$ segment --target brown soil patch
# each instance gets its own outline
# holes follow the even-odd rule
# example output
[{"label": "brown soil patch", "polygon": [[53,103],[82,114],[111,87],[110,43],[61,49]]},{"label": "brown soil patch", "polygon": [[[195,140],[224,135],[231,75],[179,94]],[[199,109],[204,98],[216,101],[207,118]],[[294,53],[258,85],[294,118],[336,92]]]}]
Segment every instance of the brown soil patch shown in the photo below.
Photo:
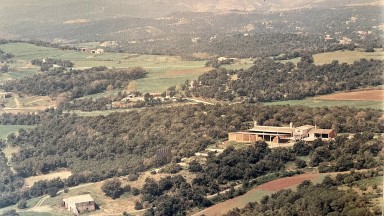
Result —
[{"label": "brown soil patch", "polygon": [[279,179],[260,185],[251,191],[260,190],[277,191],[294,186],[299,184],[305,180],[312,180],[318,176],[318,174],[305,174],[301,175],[295,176]]},{"label": "brown soil patch", "polygon": [[165,75],[173,76],[184,75],[192,75],[196,74],[199,75],[207,72],[213,68],[205,67],[203,68],[192,69],[178,70],[172,70],[166,73]]},{"label": "brown soil patch", "polygon": [[374,90],[368,90],[349,92],[337,93],[333,94],[316,97],[317,99],[328,100],[352,100],[377,101],[384,101],[384,89],[378,89]]}]

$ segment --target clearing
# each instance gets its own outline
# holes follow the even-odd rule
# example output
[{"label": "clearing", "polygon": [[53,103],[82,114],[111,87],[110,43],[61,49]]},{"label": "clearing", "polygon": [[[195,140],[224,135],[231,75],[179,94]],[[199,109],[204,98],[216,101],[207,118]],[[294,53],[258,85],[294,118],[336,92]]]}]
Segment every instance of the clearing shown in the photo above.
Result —
[{"label": "clearing", "polygon": [[6,139],[9,134],[13,133],[18,132],[19,129],[24,128],[22,129],[27,129],[34,128],[34,126],[22,125],[0,125],[0,139]]},{"label": "clearing", "polygon": [[55,178],[58,178],[65,179],[72,175],[72,172],[67,170],[65,170],[63,171],[55,172],[47,174],[37,176],[33,176],[26,178],[25,179],[24,186],[26,187],[30,187],[36,182],[42,180],[51,180]]}]

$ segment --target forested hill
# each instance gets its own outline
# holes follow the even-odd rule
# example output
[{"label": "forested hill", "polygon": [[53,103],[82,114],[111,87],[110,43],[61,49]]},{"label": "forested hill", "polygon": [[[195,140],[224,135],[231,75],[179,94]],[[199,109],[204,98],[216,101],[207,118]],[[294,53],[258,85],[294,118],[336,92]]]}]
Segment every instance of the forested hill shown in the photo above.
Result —
[{"label": "forested hill", "polygon": [[36,95],[40,95],[47,96],[47,95],[56,97],[61,93],[66,93],[67,98],[71,99],[102,92],[106,90],[111,90],[117,88],[123,88],[127,86],[130,81],[145,77],[147,73],[143,68],[138,67],[126,69],[109,69],[105,67],[93,67],[93,68],[82,70],[72,70],[67,72],[62,69],[53,70],[29,77],[17,80],[8,81],[2,87],[7,91]]},{"label": "forested hill", "polygon": [[201,105],[169,108],[152,108],[138,112],[120,113],[115,113],[108,116],[82,117],[67,114],[62,117],[51,118],[32,130],[21,133],[17,136],[10,136],[8,140],[9,144],[22,148],[12,159],[12,164],[19,176],[27,176],[50,172],[61,167],[69,168],[75,172],[92,171],[102,178],[118,175],[122,175],[155,166],[151,160],[157,150],[166,146],[172,148],[172,155],[189,156],[211,144],[227,137],[227,132],[248,129],[247,122],[256,119],[260,124],[269,125],[280,125],[292,122],[298,125],[312,124],[316,123],[320,128],[333,128],[338,132],[358,132],[363,131],[378,132],[382,131],[379,120],[381,113],[375,110],[362,110],[347,108],[343,109],[335,108],[311,108],[296,106],[279,106],[245,105],[238,104],[231,106],[205,106]]},{"label": "forested hill", "polygon": [[313,64],[313,60],[312,56],[306,56],[301,59],[297,66],[292,63],[279,63],[267,58],[256,60],[253,66],[246,70],[228,71],[224,69],[216,69],[202,75],[194,82],[195,86],[190,91],[194,96],[198,96],[206,98],[214,98],[218,100],[239,100],[244,99],[250,102],[261,102],[296,99],[303,99],[311,96],[327,94],[337,91],[341,91],[350,90],[362,87],[383,85],[382,75],[383,61],[377,60],[361,60],[349,65],[345,63],[341,64],[337,61],[333,61],[332,63],[319,66]]},{"label": "forested hill", "polygon": [[[5,9],[0,4],[0,38],[25,40],[29,39],[47,41],[59,44],[76,44],[80,41],[96,41],[100,42],[113,41],[113,43],[101,43],[104,49],[110,51],[149,54],[166,54],[190,56],[199,52],[206,52],[212,55],[223,55],[233,57],[255,57],[276,55],[305,50],[315,52],[331,51],[346,48],[360,47],[365,48],[382,47],[383,30],[380,26],[384,23],[382,15],[383,5],[348,5],[358,2],[343,0],[344,4],[330,0],[310,2],[311,7],[307,7],[290,10],[264,12],[256,11],[244,12],[240,10],[228,11],[224,13],[218,13],[213,11],[199,12],[188,10],[170,14],[155,18],[134,17],[130,10],[137,12],[149,5],[158,7],[167,8],[169,1],[146,1],[142,3],[143,8],[134,9],[124,4],[128,1],[123,1],[116,12],[111,11],[116,5],[110,1],[101,3],[105,0],[92,1],[95,6],[88,2],[69,0],[59,4],[51,2],[44,2],[50,10],[43,9],[48,13],[40,13],[42,5],[34,4],[23,7],[12,7]],[[308,1],[298,1],[290,2],[281,0],[283,5],[292,5]],[[260,1],[261,4],[277,4],[276,1]],[[90,14],[77,8],[94,9]],[[324,7],[317,7],[312,4],[324,3]],[[36,7],[40,9],[38,14],[33,14]],[[234,2],[219,0],[220,3],[227,2]],[[329,8],[336,3],[337,7]],[[53,11],[55,15],[48,15]],[[193,1],[189,4],[198,4]],[[76,9],[70,10],[75,5]],[[13,14],[8,14],[15,10]]]}]

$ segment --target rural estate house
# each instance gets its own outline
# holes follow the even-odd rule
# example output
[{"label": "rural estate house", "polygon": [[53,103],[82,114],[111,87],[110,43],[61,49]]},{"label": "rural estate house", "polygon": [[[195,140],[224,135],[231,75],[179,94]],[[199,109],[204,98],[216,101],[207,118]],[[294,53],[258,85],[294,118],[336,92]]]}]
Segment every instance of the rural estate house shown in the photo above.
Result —
[{"label": "rural estate house", "polygon": [[85,212],[95,211],[96,207],[94,199],[88,194],[84,195],[81,195],[72,197],[64,198],[63,201],[63,207],[72,212],[76,215],[78,215]]},{"label": "rural estate house", "polygon": [[243,132],[233,132],[228,134],[229,141],[244,142],[254,142],[259,140],[263,140],[268,142],[279,143],[289,142],[291,140],[295,141],[300,140],[308,142],[311,142],[319,138],[323,140],[328,140],[332,139],[337,135],[333,129],[320,129],[315,126],[310,125],[306,125],[298,127],[293,127],[293,124],[291,122],[289,127],[263,126],[258,125],[255,120],[254,127]]}]

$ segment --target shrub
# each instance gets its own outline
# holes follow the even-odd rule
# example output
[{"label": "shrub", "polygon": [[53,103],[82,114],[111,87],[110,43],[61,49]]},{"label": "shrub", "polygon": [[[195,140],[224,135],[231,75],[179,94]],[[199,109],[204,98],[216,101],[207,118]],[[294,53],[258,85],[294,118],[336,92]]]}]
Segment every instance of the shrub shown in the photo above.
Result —
[{"label": "shrub", "polygon": [[121,187],[121,182],[118,178],[114,178],[110,180],[106,180],[103,184],[101,188],[101,189],[105,194],[107,196],[112,197],[110,198],[115,199],[117,198],[122,194],[123,190]]},{"label": "shrub", "polygon": [[140,177],[136,174],[131,174],[128,176],[128,180],[130,181],[134,181],[138,180],[138,177]]}]

